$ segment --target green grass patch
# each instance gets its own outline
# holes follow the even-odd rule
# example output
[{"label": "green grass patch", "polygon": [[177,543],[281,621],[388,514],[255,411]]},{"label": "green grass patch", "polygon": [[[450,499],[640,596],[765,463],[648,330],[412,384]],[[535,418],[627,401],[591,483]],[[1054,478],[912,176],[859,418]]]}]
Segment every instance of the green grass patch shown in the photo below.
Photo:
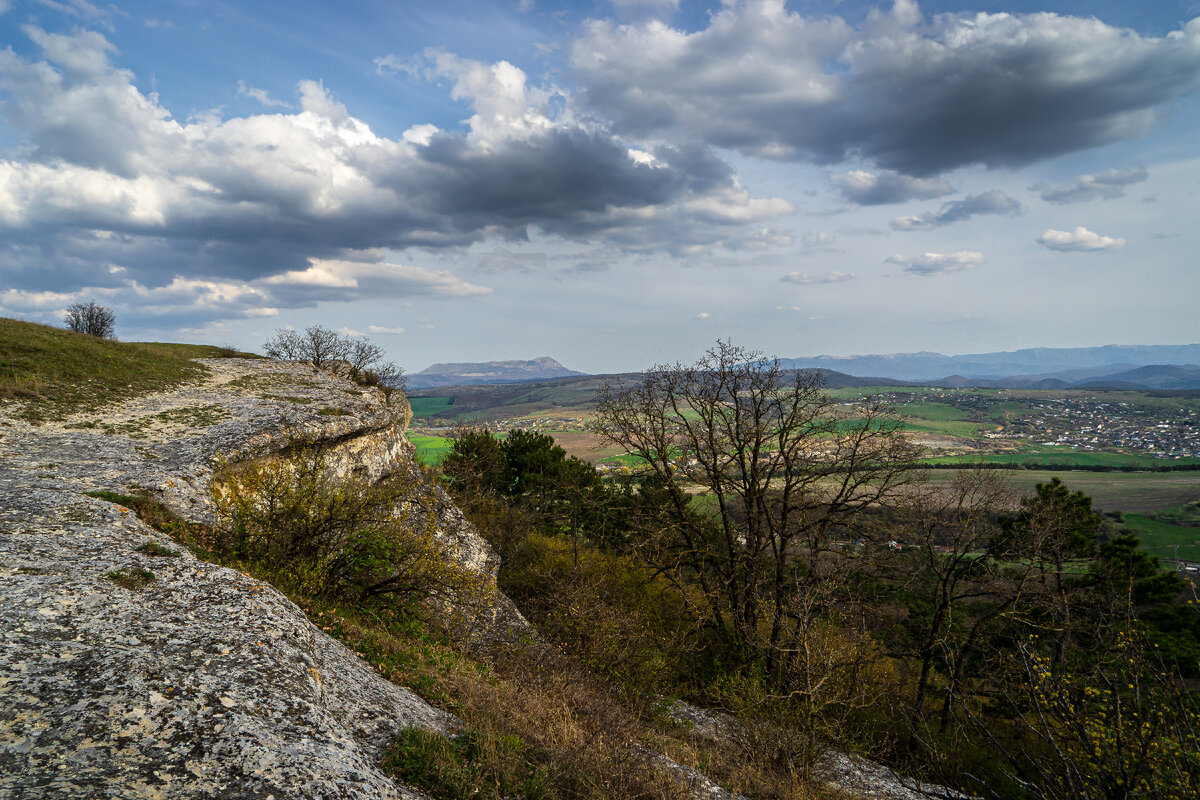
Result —
[{"label": "green grass patch", "polygon": [[157,557],[174,558],[180,555],[179,551],[174,550],[152,541],[149,541],[135,549],[136,551],[143,554],[152,557]]},{"label": "green grass patch", "polygon": [[0,318],[0,400],[14,401],[20,405],[15,415],[33,422],[60,419],[72,413],[97,409],[109,404],[166,389],[201,378],[209,372],[189,358],[243,356],[227,348],[201,345],[147,343],[126,343],[100,339],[49,326],[9,319]]},{"label": "green grass patch", "polygon": [[429,435],[410,434],[408,438],[416,446],[418,460],[428,466],[438,466],[453,447],[453,439]]},{"label": "green grass patch", "polygon": [[1200,529],[1165,523],[1140,514],[1124,514],[1125,524],[1137,531],[1142,547],[1154,555],[1165,560],[1174,559],[1178,545],[1178,558],[1191,561],[1200,561]]},{"label": "green grass patch", "polygon": [[153,572],[143,568],[126,567],[106,573],[105,578],[122,587],[134,591],[141,590],[153,583],[155,579]]},{"label": "green grass patch", "polygon": [[448,397],[410,397],[409,400],[414,417],[431,417],[448,410],[454,405],[453,399]]},{"label": "green grass patch", "polygon": [[933,420],[927,421],[915,421],[906,420],[903,424],[903,429],[907,431],[922,432],[958,437],[970,438],[978,435],[983,425],[973,422],[952,420],[938,421]]},{"label": "green grass patch", "polygon": [[967,416],[966,412],[948,403],[932,402],[912,402],[901,404],[897,407],[897,411],[903,415],[920,419],[934,421],[945,421],[966,420]]}]

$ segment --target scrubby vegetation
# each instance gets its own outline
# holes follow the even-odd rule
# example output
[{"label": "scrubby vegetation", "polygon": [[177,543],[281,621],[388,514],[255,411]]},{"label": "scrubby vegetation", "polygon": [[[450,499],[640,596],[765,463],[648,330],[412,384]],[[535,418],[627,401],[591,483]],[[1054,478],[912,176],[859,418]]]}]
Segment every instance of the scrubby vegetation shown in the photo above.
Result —
[{"label": "scrubby vegetation", "polygon": [[415,612],[420,604],[438,600],[464,608],[489,601],[486,579],[454,561],[445,543],[436,538],[436,517],[430,492],[400,475],[372,484],[353,476],[340,474],[328,460],[327,447],[300,440],[287,449],[287,457],[227,466],[217,473],[212,490],[218,512],[224,520],[218,546],[222,557],[249,565],[273,583],[304,596],[370,601],[381,597],[398,607],[394,611]]}]

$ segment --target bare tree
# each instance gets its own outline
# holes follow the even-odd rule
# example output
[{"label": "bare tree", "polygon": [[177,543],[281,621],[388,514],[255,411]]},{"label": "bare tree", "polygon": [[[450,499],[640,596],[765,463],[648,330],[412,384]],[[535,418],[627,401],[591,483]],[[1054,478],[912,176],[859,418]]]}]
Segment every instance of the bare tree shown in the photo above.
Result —
[{"label": "bare tree", "polygon": [[276,331],[275,335],[264,343],[264,352],[269,358],[277,360],[304,360],[303,351],[303,339],[295,330],[283,328]]},{"label": "bare tree", "polygon": [[384,351],[382,347],[364,338],[349,339],[345,359],[349,366],[352,379],[371,378],[374,382],[400,389],[404,388],[403,370],[393,362],[384,360]]},{"label": "bare tree", "polygon": [[[917,456],[886,407],[871,400],[845,410],[823,392],[819,372],[786,370],[777,362],[727,342],[720,342],[694,365],[659,366],[645,372],[637,385],[608,385],[600,392],[596,430],[605,438],[644,460],[652,479],[670,494],[662,518],[650,522],[639,550],[655,566],[707,606],[708,618],[723,638],[739,651],[754,653],[769,682],[790,692],[822,626],[815,624],[845,566],[848,531],[862,512],[887,500],[918,474],[908,469]],[[709,494],[715,507],[710,515],[691,508],[689,487]]]},{"label": "bare tree", "polygon": [[100,338],[114,338],[115,330],[115,314],[110,308],[98,305],[92,301],[85,303],[79,303],[69,306],[65,315],[64,320],[69,330]]},{"label": "bare tree", "polygon": [[302,338],[302,356],[318,369],[330,366],[333,362],[345,360],[350,350],[349,338],[338,332],[320,325],[315,325],[307,327]]},{"label": "bare tree", "polygon": [[353,337],[320,325],[308,326],[302,334],[290,329],[279,329],[272,338],[264,342],[264,352],[270,359],[306,361],[318,369],[327,368],[339,363],[345,366],[351,379],[361,383],[384,386],[387,390],[395,388],[403,389],[403,370],[393,362],[385,361],[383,348],[363,337]]}]

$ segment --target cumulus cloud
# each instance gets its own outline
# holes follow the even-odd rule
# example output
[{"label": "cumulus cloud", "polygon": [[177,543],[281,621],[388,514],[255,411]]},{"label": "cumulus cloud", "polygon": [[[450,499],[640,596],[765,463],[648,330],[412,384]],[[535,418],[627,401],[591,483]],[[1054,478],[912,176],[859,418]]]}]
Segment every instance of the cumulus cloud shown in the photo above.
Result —
[{"label": "cumulus cloud", "polygon": [[855,170],[831,177],[831,181],[844,199],[858,205],[876,205],[898,203],[916,199],[931,199],[953,193],[953,189],[945,180],[938,178],[917,178],[900,174],[894,171],[883,171],[878,174],[861,170]]},{"label": "cumulus cloud", "polygon": [[1088,201],[1098,199],[1114,199],[1125,196],[1125,187],[1147,180],[1148,174],[1142,167],[1124,170],[1111,169],[1102,173],[1081,175],[1071,183],[1055,186],[1039,183],[1031,186],[1029,190],[1039,192],[1042,199],[1050,202],[1062,204]]},{"label": "cumulus cloud", "polygon": [[1071,232],[1050,229],[1036,239],[1040,243],[1051,250],[1071,252],[1086,252],[1122,249],[1126,243],[1125,238],[1115,238],[1098,234],[1080,225]]},{"label": "cumulus cloud", "polygon": [[949,13],[926,19],[913,0],[897,0],[889,13],[874,8],[858,26],[836,16],[806,16],[786,9],[782,0],[734,0],[710,16],[707,27],[691,33],[655,20],[623,25],[603,20],[590,21],[572,46],[570,64],[590,104],[614,120],[618,131],[635,136],[697,136],[707,142],[759,157],[832,163],[856,156],[910,175],[927,175],[973,163],[1013,166],[1141,135],[1154,120],[1154,107],[1200,88],[1200,18],[1161,38],[1148,37],[1089,18],[1053,14]]},{"label": "cumulus cloud", "polygon": [[906,272],[928,277],[941,275],[953,272],[975,269],[983,263],[984,257],[980,251],[961,251],[947,254],[928,252],[918,256],[893,255],[885,262],[903,266]]},{"label": "cumulus cloud", "polygon": [[0,307],[21,315],[50,309],[58,312],[71,303],[95,299],[117,308],[123,319],[146,320],[167,316],[186,322],[198,322],[213,318],[251,318],[277,315],[280,308],[313,307],[319,302],[359,300],[390,296],[464,297],[491,294],[491,288],[466,282],[448,272],[380,261],[312,260],[307,269],[290,271],[253,280],[193,278],[176,275],[160,286],[149,286],[127,276],[105,283],[86,283],[67,293],[12,288],[0,295]]},{"label": "cumulus cloud", "polygon": [[368,325],[368,331],[373,334],[388,335],[397,335],[405,333],[405,328],[397,326],[395,327],[389,327],[373,325]]},{"label": "cumulus cloud", "polygon": [[804,274],[794,271],[783,276],[780,280],[784,282],[799,284],[818,284],[842,282],[855,279],[857,277],[856,273],[847,273],[836,271],[832,271],[823,275],[816,275]]},{"label": "cumulus cloud", "polygon": [[[793,209],[786,201],[751,196],[738,182],[732,168],[705,146],[658,146],[636,153],[595,120],[578,121],[558,88],[530,85],[522,71],[508,63],[485,64],[435,52],[423,59],[420,76],[450,83],[451,95],[470,104],[473,114],[460,131],[419,124],[395,139],[380,136],[317,81],[298,83],[299,111],[223,119],[213,113],[180,123],[155,96],[140,92],[132,73],[111,64],[114,48],[100,33],[52,34],[28,25],[23,30],[42,51],[40,60],[0,50],[0,108],[22,155],[0,160],[0,268],[13,289],[46,289],[44,263],[56,263],[55,289],[162,287],[179,277],[252,288],[263,304],[309,303],[318,289],[328,299],[433,292],[467,297],[480,291],[450,275],[383,261],[374,251],[461,246],[489,239],[523,240],[533,232],[641,251],[685,253],[708,249],[776,246],[781,235],[761,224]],[[266,103],[273,99],[242,83],[243,93]],[[97,279],[95,265],[126,270]]]},{"label": "cumulus cloud", "polygon": [[272,98],[266,90],[248,86],[240,79],[237,84],[238,88],[238,95],[248,97],[255,100],[265,107],[288,108],[292,107],[290,103]]},{"label": "cumulus cloud", "polygon": [[938,212],[928,212],[914,216],[902,217],[891,220],[889,224],[893,229],[906,231],[919,230],[927,230],[965,220],[977,215],[991,214],[1014,215],[1020,213],[1022,207],[1020,202],[999,190],[991,190],[970,195],[962,200],[945,203]]}]

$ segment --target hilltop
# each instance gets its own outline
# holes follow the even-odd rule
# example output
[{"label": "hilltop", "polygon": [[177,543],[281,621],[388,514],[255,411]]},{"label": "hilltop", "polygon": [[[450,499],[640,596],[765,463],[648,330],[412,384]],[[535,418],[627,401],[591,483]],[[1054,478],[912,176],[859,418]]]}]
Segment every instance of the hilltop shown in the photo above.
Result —
[{"label": "hilltop", "polygon": [[439,386],[499,384],[547,380],[556,378],[586,375],[580,372],[568,369],[553,358],[544,356],[535,359],[523,361],[518,360],[494,361],[475,363],[436,363],[417,373],[408,376],[406,382],[409,388],[416,389]]}]

